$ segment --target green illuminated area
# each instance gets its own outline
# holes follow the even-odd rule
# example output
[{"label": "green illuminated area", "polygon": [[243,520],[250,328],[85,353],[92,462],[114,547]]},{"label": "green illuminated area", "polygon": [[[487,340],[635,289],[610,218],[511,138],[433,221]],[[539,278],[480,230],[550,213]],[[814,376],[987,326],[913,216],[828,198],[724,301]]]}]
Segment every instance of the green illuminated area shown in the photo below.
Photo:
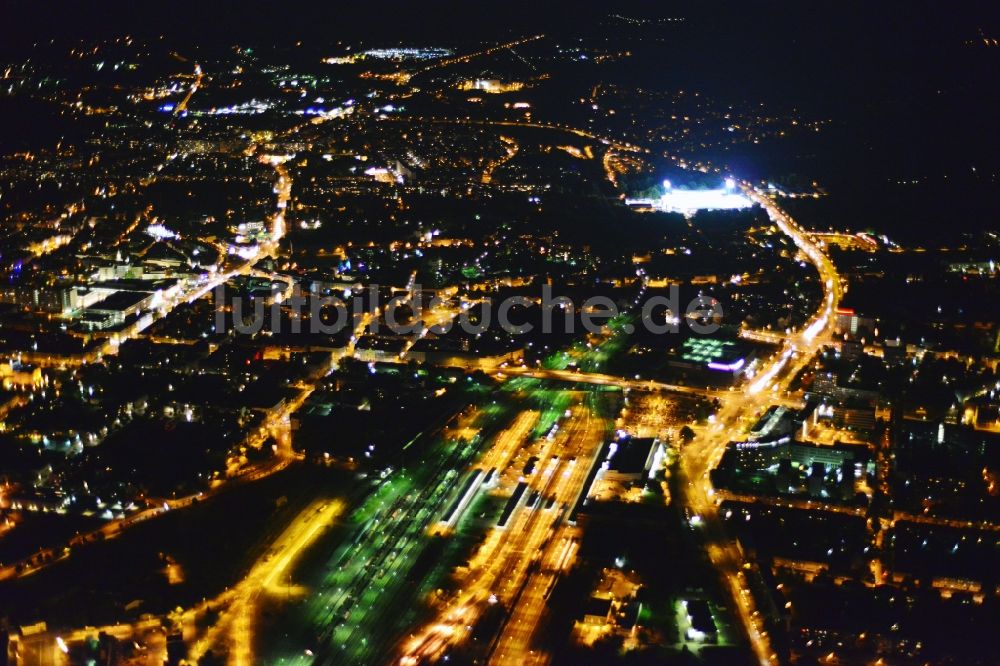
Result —
[{"label": "green illuminated area", "polygon": [[540,407],[541,411],[538,423],[533,433],[534,438],[545,435],[557,421],[561,418],[572,403],[572,395],[569,391],[548,389],[539,387],[530,392],[531,399]]},{"label": "green illuminated area", "polygon": [[[429,607],[421,600],[430,599],[449,584],[450,571],[469,555],[504,505],[491,496],[480,496],[465,513],[450,536],[433,536],[431,527],[439,520],[462,476],[478,459],[496,433],[509,424],[518,409],[539,410],[539,420],[529,439],[545,435],[579,397],[580,391],[551,388],[546,380],[514,378],[495,398],[479,406],[465,427],[479,432],[469,441],[444,435],[413,447],[408,455],[420,455],[404,468],[388,473],[349,518],[349,538],[338,546],[324,566],[324,574],[304,604],[293,611],[287,626],[306,627],[307,632],[295,631],[273,653],[267,663],[292,664],[332,663],[355,664],[376,662],[405,630],[420,622]],[[619,400],[604,390],[586,392],[586,406],[593,414],[604,416],[614,413]]]},{"label": "green illuminated area", "polygon": [[681,358],[686,361],[694,363],[707,364],[713,362],[728,361],[737,350],[737,344],[729,340],[722,340],[701,336],[688,338],[681,346]]},{"label": "green illuminated area", "polygon": [[555,382],[525,377],[517,377],[506,380],[504,387],[506,391],[515,393],[519,399],[523,399],[530,408],[539,410],[540,414],[538,422],[532,432],[532,437],[543,437],[560,419],[564,418],[566,410],[570,408],[574,400],[574,393],[586,389],[588,397],[588,407],[595,410],[595,415],[613,419],[615,415],[612,410],[604,408],[605,402],[595,399],[601,394],[619,394],[621,389],[617,386],[594,386],[583,384],[572,385],[573,390],[567,389],[566,382]]},{"label": "green illuminated area", "polygon": [[325,574],[305,604],[294,611],[292,626],[307,627],[307,633],[289,637],[299,642],[282,644],[268,663],[307,664],[325,660],[338,664],[371,663],[412,619],[412,614],[401,614],[398,609],[413,607],[413,596],[429,582],[439,578],[443,570],[438,563],[443,548],[442,539],[429,536],[428,528],[440,515],[460,476],[477,458],[488,435],[507,422],[512,413],[507,405],[494,401],[477,410],[472,427],[481,431],[470,441],[442,436],[428,445],[422,459],[406,468],[388,473],[373,492],[351,515],[352,534],[334,553],[325,566]]},{"label": "green illuminated area", "polygon": [[635,316],[630,315],[619,315],[608,322],[603,328],[598,341],[582,339],[576,341],[567,349],[554,352],[542,360],[542,367],[549,370],[564,370],[576,367],[585,372],[598,372],[605,371],[609,363],[614,357],[625,349],[629,334],[633,329]]}]

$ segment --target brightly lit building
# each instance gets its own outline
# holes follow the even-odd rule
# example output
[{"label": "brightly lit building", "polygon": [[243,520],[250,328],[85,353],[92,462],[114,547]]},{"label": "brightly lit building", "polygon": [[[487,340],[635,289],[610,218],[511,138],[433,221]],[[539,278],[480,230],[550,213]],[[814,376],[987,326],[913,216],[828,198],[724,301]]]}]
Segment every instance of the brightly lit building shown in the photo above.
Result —
[{"label": "brightly lit building", "polygon": [[524,88],[524,83],[517,81],[503,81],[492,79],[463,80],[458,86],[459,90],[468,91],[474,90],[494,94],[513,92],[519,91]]},{"label": "brightly lit building", "polygon": [[413,47],[395,47],[393,48],[380,48],[365,50],[361,55],[368,58],[391,60],[397,61],[404,60],[427,60],[446,57],[454,54],[450,49],[433,47],[411,48]]},{"label": "brightly lit building", "polygon": [[728,177],[720,189],[675,189],[669,180],[663,180],[664,193],[658,198],[646,199],[626,199],[626,205],[640,209],[668,212],[675,212],[690,215],[700,210],[737,210],[751,207],[754,203],[737,188],[734,179]]},{"label": "brightly lit building", "polygon": [[671,355],[668,361],[670,366],[685,370],[706,371],[730,376],[735,379],[742,373],[748,372],[755,363],[755,352],[753,348],[737,340],[720,339],[707,336],[692,336],[684,341]]}]

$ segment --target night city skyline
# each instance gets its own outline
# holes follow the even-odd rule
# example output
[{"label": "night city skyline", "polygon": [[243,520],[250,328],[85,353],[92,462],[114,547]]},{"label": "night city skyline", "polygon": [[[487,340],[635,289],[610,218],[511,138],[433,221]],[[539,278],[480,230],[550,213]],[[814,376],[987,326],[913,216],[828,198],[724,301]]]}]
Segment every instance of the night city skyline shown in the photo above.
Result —
[{"label": "night city skyline", "polygon": [[1000,619],[1000,296],[1000,12],[988,2],[529,3],[105,2],[47,6],[16,0],[5,7],[9,35],[0,50],[0,665],[315,665],[994,665],[993,631]]}]

